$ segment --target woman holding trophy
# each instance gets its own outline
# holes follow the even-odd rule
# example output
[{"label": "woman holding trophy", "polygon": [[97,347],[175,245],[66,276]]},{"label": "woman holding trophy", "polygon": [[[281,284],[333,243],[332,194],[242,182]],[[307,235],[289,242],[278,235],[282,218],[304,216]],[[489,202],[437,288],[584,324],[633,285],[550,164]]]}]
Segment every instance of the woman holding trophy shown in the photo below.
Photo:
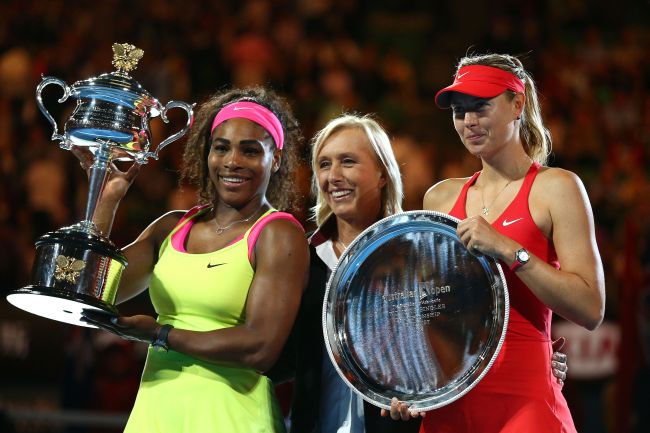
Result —
[{"label": "woman holding trophy", "polygon": [[[130,432],[195,432],[216,431],[239,432],[284,432],[283,418],[275,399],[271,382],[262,373],[271,367],[280,353],[292,326],[306,281],[309,254],[302,226],[289,214],[276,211],[273,207],[289,207],[294,189],[290,175],[297,161],[296,146],[301,137],[297,122],[286,102],[271,91],[260,87],[242,90],[231,90],[214,96],[200,107],[185,148],[183,175],[199,188],[199,205],[188,211],[172,211],[155,220],[124,252],[130,263],[122,275],[116,302],[123,302],[148,289],[159,318],[146,316],[118,317],[89,313],[85,320],[126,338],[151,343],[138,394],[125,431]],[[105,234],[109,233],[116,208],[138,171],[138,164],[123,173],[114,168],[93,218],[96,225]]]},{"label": "woman holding trophy", "polygon": [[[550,149],[550,136],[543,124],[534,83],[517,58],[507,55],[490,55],[464,57],[459,64],[454,83],[437,93],[436,102],[439,107],[452,109],[454,126],[465,148],[482,161],[482,170],[465,179],[448,179],[433,186],[424,197],[424,208],[450,214],[460,219],[457,232],[464,245],[472,252],[490,256],[502,262],[510,294],[510,319],[504,344],[495,363],[481,382],[467,395],[433,412],[423,420],[422,432],[571,432],[575,428],[560,386],[552,377],[551,318],[554,312],[590,330],[599,326],[604,314],[604,282],[602,266],[595,239],[593,216],[587,195],[580,180],[572,172],[543,166]],[[390,415],[395,419],[408,419],[410,415],[405,404],[394,403]]]}]

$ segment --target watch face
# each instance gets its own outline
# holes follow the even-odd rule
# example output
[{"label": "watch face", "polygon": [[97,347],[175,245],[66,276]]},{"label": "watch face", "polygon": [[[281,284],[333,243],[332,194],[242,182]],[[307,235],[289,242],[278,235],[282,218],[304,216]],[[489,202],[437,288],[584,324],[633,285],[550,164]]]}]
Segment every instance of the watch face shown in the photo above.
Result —
[{"label": "watch face", "polygon": [[529,253],[526,250],[522,249],[517,252],[517,258],[519,262],[524,263],[528,262],[530,257]]}]

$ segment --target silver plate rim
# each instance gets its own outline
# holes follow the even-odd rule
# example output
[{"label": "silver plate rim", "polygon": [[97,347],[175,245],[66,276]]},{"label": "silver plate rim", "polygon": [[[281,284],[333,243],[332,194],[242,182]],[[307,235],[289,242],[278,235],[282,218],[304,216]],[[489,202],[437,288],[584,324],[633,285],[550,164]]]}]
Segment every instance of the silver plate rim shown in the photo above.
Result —
[{"label": "silver plate rim", "polygon": [[[419,215],[441,217],[458,224],[461,220],[453,216],[438,211],[422,210],[414,210],[397,213],[381,219],[364,230],[345,248],[335,266],[332,270],[326,286],[322,308],[322,328],[325,345],[330,360],[339,376],[349,388],[364,400],[373,405],[388,410],[390,405],[369,397],[348,380],[336,361],[327,332],[327,305],[333,277],[347,256],[349,251],[370,232],[380,225],[390,220],[409,215]],[[491,357],[483,371],[477,376],[475,380],[455,395],[445,401],[427,405],[424,400],[410,406],[412,410],[423,412],[429,411],[449,404],[459,399],[476,386],[489,371],[499,354],[506,336],[509,320],[509,312],[510,308],[507,284],[503,270],[498,260],[492,259],[503,284],[504,301],[503,310],[504,308],[503,328],[497,344]]]}]

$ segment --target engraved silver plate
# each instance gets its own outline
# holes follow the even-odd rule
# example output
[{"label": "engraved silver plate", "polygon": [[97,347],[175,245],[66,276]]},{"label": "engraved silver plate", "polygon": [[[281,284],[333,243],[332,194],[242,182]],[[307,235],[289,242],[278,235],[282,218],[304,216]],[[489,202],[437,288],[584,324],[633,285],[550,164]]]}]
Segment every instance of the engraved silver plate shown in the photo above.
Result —
[{"label": "engraved silver plate", "polygon": [[425,411],[446,405],[463,396],[483,378],[496,358],[504,339],[508,320],[509,302],[506,283],[501,267],[493,258],[471,254],[461,242],[456,233],[457,219],[441,213],[428,211],[410,211],[382,219],[367,229],[349,245],[342,255],[328,282],[323,308],[323,328],[326,346],[332,361],[343,380],[364,399],[377,406],[388,409],[392,396],[411,405],[412,410]]}]

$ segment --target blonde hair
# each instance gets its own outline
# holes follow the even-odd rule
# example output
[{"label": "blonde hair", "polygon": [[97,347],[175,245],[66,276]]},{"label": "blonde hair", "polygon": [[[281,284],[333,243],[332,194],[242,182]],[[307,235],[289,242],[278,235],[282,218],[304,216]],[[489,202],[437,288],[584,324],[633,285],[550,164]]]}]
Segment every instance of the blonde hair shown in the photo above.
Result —
[{"label": "blonde hair", "polygon": [[[520,134],[526,154],[532,159],[542,165],[546,163],[551,150],[552,140],[550,132],[544,125],[535,84],[531,76],[524,68],[522,63],[517,57],[506,54],[486,54],[482,55],[470,55],[462,58],[457,66],[457,70],[464,66],[473,65],[481,65],[495,67],[510,72],[522,80],[525,86],[525,105],[521,115],[521,123]],[[505,92],[514,99],[514,92],[509,91]]]},{"label": "blonde hair", "polygon": [[341,130],[355,128],[364,132],[376,155],[386,177],[386,184],[381,191],[381,206],[384,217],[397,213],[402,212],[403,186],[400,171],[392,149],[389,137],[383,128],[370,115],[344,114],[327,123],[325,127],[316,133],[312,141],[312,190],[316,197],[316,205],[312,208],[313,218],[320,227],[332,214],[332,210],[326,202],[319,187],[317,176],[318,169],[317,164],[317,157],[325,143],[333,134]]}]

